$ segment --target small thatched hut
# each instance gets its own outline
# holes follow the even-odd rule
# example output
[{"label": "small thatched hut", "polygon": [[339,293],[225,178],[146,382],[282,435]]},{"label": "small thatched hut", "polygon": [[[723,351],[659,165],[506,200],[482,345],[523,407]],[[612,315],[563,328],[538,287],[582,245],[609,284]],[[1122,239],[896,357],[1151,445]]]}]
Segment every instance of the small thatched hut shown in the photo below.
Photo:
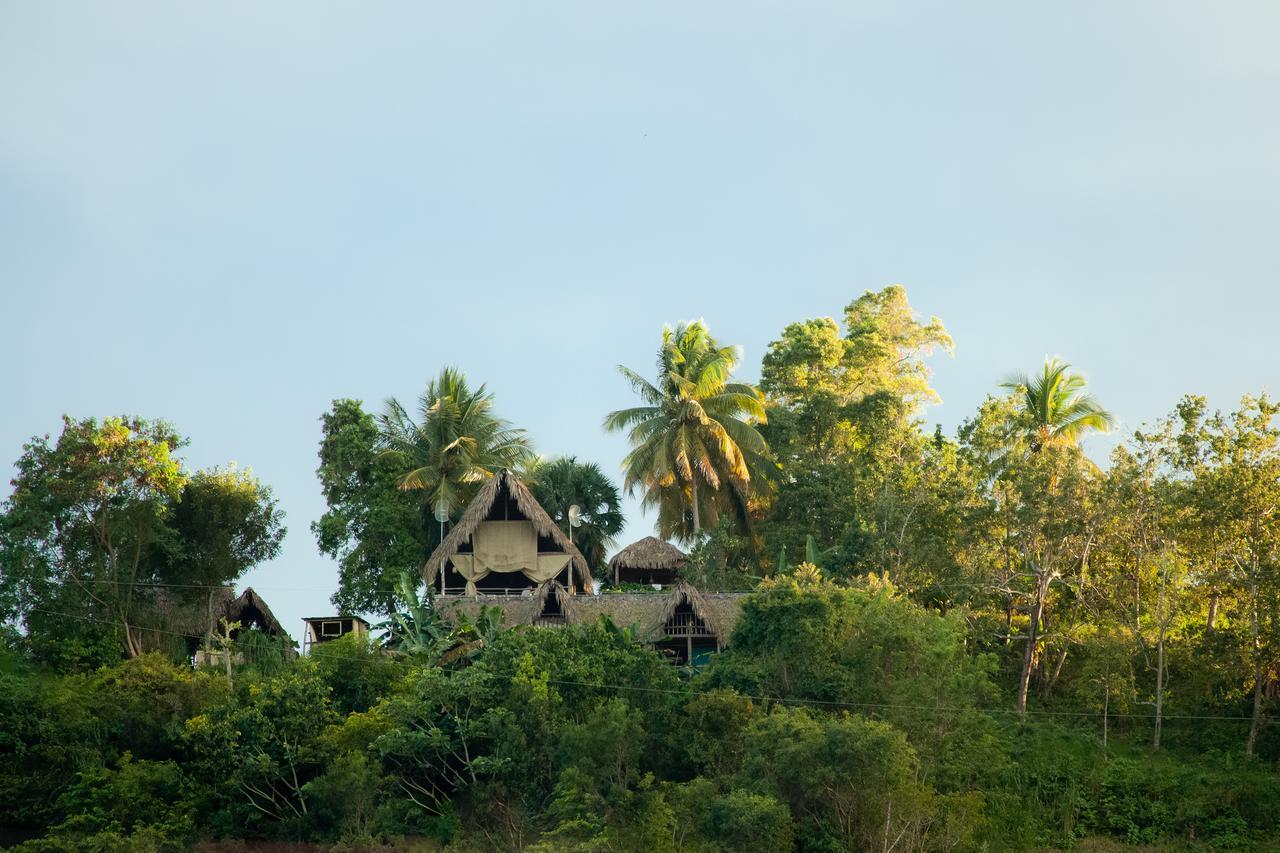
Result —
[{"label": "small thatched hut", "polygon": [[637,541],[620,550],[608,563],[615,584],[624,583],[668,585],[677,582],[679,570],[687,563],[687,555],[679,549],[666,541],[653,536],[648,536]]},{"label": "small thatched hut", "polygon": [[269,636],[289,638],[289,634],[264,601],[252,587],[247,587],[240,595],[226,605],[225,618],[230,622],[239,622],[242,629],[254,628]]},{"label": "small thatched hut", "polygon": [[[240,642],[246,630],[255,630],[272,641],[270,645],[287,659],[297,655],[295,643],[280,621],[276,618],[265,601],[252,587],[247,587],[239,596],[235,596],[232,588],[230,586],[216,592],[216,600],[210,599],[208,615],[203,618],[203,624],[199,633],[203,639],[219,633],[223,619],[229,624],[239,623],[239,627],[232,630],[230,639]],[[197,664],[215,662],[222,657],[211,649],[193,647],[192,653]],[[243,652],[237,656],[237,660],[243,660]],[[200,640],[198,644],[203,647],[204,641]]]},{"label": "small thatched hut", "polygon": [[422,573],[427,585],[437,586],[442,595],[530,596],[544,584],[556,582],[571,595],[592,592],[592,578],[586,560],[538,503],[526,486],[512,473],[504,469],[495,474],[483,485],[458,522],[431,555],[423,567]]},{"label": "small thatched hut", "polygon": [[[150,611],[145,626],[137,628],[138,638],[144,650],[194,658],[210,633],[217,628],[219,618],[225,615],[229,606],[236,597],[232,586],[210,588],[207,593],[199,591],[186,595],[177,594],[173,589],[158,586],[143,588],[139,594],[140,603]],[[179,592],[191,592],[180,588]]]}]

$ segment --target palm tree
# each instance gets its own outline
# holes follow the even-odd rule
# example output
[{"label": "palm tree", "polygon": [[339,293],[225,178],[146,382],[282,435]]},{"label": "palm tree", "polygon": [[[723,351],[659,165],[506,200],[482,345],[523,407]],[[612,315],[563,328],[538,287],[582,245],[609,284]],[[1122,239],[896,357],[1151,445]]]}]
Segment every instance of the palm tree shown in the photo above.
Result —
[{"label": "palm tree", "polygon": [[1107,432],[1114,426],[1114,418],[1087,391],[1084,377],[1070,371],[1070,365],[1055,357],[1046,361],[1039,375],[1015,374],[1002,383],[1002,387],[1019,395],[1018,416],[1009,424],[1011,444],[1027,446],[1034,453],[1050,445],[1077,445],[1090,431]]},{"label": "palm tree", "polygon": [[482,385],[472,391],[461,371],[446,366],[436,379],[430,380],[418,403],[418,421],[414,420],[396,399],[390,397],[378,419],[382,454],[401,461],[404,472],[396,483],[401,490],[422,490],[425,504],[437,517],[452,517],[466,505],[482,481],[500,469],[516,467],[533,457],[532,448],[526,434],[493,414],[493,395]]},{"label": "palm tree", "polygon": [[534,465],[526,472],[526,479],[535,498],[566,534],[570,535],[568,511],[574,504],[580,508],[582,524],[571,532],[574,542],[594,569],[604,564],[606,551],[614,544],[614,538],[623,528],[624,518],[620,508],[619,490],[596,463],[578,463],[575,457],[569,456]]},{"label": "palm tree", "polygon": [[689,541],[727,509],[746,522],[751,499],[768,491],[776,464],[755,425],[766,421],[762,394],[754,385],[729,381],[741,358],[740,347],[718,345],[701,320],[663,328],[656,385],[621,365],[619,370],[643,400],[644,405],[612,412],[605,418],[604,427],[610,431],[626,430],[633,449],[624,460],[624,488],[630,493],[642,487],[644,505],[659,507],[659,533]]},{"label": "palm tree", "polygon": [[[1024,374],[1011,376],[1002,386],[1018,395],[1016,410],[1006,425],[1008,451],[1020,454],[1023,449],[1029,450],[1028,459],[1052,462],[1053,455],[1044,451],[1055,448],[1067,450],[1069,458],[1091,465],[1078,451],[1078,443],[1091,431],[1108,432],[1114,424],[1114,418],[1087,392],[1085,378],[1071,372],[1068,364],[1056,358],[1046,359],[1041,373],[1033,376]],[[1034,581],[1031,589],[1027,637],[1018,684],[1017,710],[1025,715],[1031,674],[1036,660],[1036,649],[1041,640],[1041,627],[1051,586],[1061,578],[1061,567],[1046,559],[1043,549],[1027,548],[1023,557]],[[1045,486],[1046,496],[1051,496],[1057,491],[1060,480],[1058,471],[1051,471]],[[1087,547],[1081,559],[1087,561]]]}]

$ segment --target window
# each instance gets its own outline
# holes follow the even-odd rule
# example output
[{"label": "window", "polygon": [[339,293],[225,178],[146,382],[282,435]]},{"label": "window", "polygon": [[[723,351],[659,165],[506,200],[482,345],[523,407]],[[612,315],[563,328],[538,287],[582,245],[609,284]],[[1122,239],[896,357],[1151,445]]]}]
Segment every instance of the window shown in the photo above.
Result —
[{"label": "window", "polygon": [[321,623],[320,637],[339,637],[343,634],[341,621],[326,621]]}]

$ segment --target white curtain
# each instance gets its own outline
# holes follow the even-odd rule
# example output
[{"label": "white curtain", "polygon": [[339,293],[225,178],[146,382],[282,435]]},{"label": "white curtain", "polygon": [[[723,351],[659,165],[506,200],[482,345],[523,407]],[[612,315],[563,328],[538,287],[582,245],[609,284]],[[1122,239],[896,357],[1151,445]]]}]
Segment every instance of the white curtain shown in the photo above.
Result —
[{"label": "white curtain", "polygon": [[477,595],[475,583],[492,573],[507,573],[520,572],[537,584],[553,579],[567,566],[571,558],[568,554],[538,554],[536,531],[530,521],[489,521],[480,523],[472,537],[473,554],[455,554],[451,559],[454,568],[467,580],[466,595]]}]

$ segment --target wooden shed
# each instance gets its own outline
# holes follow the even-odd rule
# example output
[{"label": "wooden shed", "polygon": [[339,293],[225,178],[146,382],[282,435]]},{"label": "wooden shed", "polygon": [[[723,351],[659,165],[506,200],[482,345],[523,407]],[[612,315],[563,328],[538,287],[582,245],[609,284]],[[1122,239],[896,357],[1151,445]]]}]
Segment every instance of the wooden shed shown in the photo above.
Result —
[{"label": "wooden shed", "polygon": [[360,616],[344,616],[304,617],[303,654],[305,654],[315,645],[335,640],[348,634],[369,634],[370,624]]}]

